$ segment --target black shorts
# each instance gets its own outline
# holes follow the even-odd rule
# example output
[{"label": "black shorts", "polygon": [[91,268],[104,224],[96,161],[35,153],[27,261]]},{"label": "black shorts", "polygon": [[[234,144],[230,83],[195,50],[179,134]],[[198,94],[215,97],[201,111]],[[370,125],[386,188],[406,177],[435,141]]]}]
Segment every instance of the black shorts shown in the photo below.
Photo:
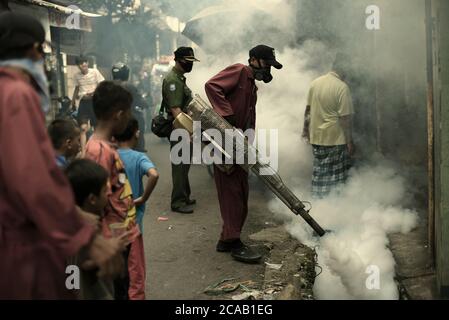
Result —
[{"label": "black shorts", "polygon": [[92,98],[82,98],[79,105],[77,119],[79,125],[87,123],[88,119],[90,122],[91,126],[95,127],[97,123],[97,121],[93,108],[93,102]]}]

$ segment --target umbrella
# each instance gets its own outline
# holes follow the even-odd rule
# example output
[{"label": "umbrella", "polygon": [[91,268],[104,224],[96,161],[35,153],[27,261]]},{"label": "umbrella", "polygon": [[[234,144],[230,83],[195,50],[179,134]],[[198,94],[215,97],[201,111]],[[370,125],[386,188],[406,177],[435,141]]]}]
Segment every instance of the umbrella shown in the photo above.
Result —
[{"label": "umbrella", "polygon": [[[224,27],[235,15],[240,14],[242,7],[239,5],[228,5],[219,5],[208,7],[201,11],[187,22],[183,31],[182,30],[182,34],[197,44],[201,46],[203,43],[203,30],[207,30],[208,22],[212,25],[217,25],[217,22],[223,22]],[[247,4],[252,11],[252,12],[268,14],[270,13],[267,10],[256,5],[253,1],[248,1],[251,3]]]}]

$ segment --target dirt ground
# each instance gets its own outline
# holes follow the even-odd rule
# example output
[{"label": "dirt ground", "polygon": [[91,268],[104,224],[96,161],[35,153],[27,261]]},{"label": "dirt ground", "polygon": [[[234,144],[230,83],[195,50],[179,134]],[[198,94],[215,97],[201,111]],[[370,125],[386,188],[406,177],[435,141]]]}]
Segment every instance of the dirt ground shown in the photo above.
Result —
[{"label": "dirt ground", "polygon": [[[262,288],[265,269],[264,260],[260,264],[252,265],[244,264],[234,261],[228,253],[216,253],[215,246],[220,234],[221,226],[221,219],[215,185],[205,166],[197,165],[191,167],[190,178],[192,197],[197,200],[195,213],[191,215],[184,215],[170,211],[171,177],[171,169],[169,159],[169,143],[152,135],[146,134],[148,154],[159,171],[160,177],[157,187],[150,199],[144,220],[144,238],[146,258],[147,278],[146,287],[147,299],[222,299],[227,297],[206,295],[204,291],[207,287],[229,278],[236,278],[243,282],[250,280],[256,288]],[[275,225],[267,208],[267,203],[263,188],[258,187],[256,177],[251,177],[250,182],[249,216],[245,226],[242,239],[251,244],[257,244],[248,239],[249,235],[259,231],[266,227]],[[168,218],[168,221],[158,221],[159,217]],[[263,247],[258,247],[263,251]]]},{"label": "dirt ground", "polygon": [[[158,138],[151,134],[146,134],[148,154],[158,169],[160,177],[157,187],[150,199],[144,220],[144,235],[147,275],[146,287],[147,299],[157,300],[166,299],[184,300],[215,299],[229,299],[244,292],[240,289],[228,293],[218,294],[207,294],[203,291],[225,280],[231,279],[230,285],[242,283],[257,291],[268,293],[261,298],[268,299],[313,299],[312,287],[315,275],[313,260],[314,252],[289,237],[287,233],[280,228],[267,207],[269,192],[258,182],[256,177],[250,175],[250,189],[249,214],[242,236],[243,241],[255,246],[265,255],[260,264],[248,265],[234,261],[228,253],[216,253],[215,248],[221,229],[221,219],[214,181],[203,164],[191,166],[190,177],[192,196],[198,201],[193,215],[183,215],[170,211],[171,173],[168,142]],[[426,226],[424,222],[418,229],[407,235],[392,235],[390,245],[397,262],[397,279],[404,299],[431,299],[435,297],[433,290],[434,272],[429,264],[428,251],[425,246]],[[275,270],[268,268],[265,262],[275,266],[281,264],[283,269]],[[159,221],[160,216],[169,220]]]}]

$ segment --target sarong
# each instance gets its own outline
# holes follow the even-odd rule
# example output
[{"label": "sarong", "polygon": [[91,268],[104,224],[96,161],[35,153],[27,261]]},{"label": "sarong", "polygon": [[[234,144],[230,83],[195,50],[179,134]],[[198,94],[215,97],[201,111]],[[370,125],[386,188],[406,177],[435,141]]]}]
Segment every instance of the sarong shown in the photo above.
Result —
[{"label": "sarong", "polygon": [[313,145],[313,152],[314,158],[312,184],[312,196],[315,198],[323,198],[329,195],[331,191],[345,183],[348,177],[348,173],[352,165],[351,157],[349,155],[348,150],[346,145],[332,146],[323,146]]}]

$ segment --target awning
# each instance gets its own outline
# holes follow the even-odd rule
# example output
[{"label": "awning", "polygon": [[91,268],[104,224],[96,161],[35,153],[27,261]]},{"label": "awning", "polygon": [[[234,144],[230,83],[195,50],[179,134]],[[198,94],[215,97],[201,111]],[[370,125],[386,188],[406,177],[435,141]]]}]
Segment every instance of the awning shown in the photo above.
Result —
[{"label": "awning", "polygon": [[74,13],[77,13],[81,15],[81,16],[93,18],[96,17],[101,17],[102,15],[94,13],[85,12],[78,8],[74,5],[69,6],[65,6],[53,3],[48,1],[38,0],[24,0],[22,1],[27,2],[31,4],[37,5],[51,9],[53,9],[65,14],[70,15]]},{"label": "awning", "polygon": [[34,5],[42,7],[48,9],[49,22],[50,26],[64,28],[74,30],[78,30],[92,32],[92,25],[91,18],[101,17],[103,15],[99,14],[86,12],[82,10],[75,5],[65,6],[47,1],[39,0],[23,0],[20,2],[25,2]]}]

